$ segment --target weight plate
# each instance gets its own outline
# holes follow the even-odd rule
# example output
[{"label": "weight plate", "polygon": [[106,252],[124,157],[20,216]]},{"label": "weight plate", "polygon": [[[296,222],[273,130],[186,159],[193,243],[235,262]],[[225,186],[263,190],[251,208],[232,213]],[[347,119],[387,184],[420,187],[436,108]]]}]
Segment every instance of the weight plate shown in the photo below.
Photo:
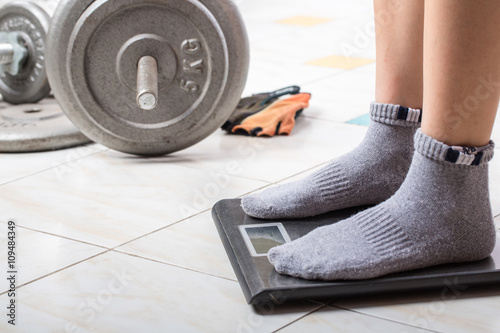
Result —
[{"label": "weight plate", "polygon": [[21,39],[20,41],[28,51],[28,55],[18,74],[14,76],[7,73],[0,74],[0,93],[6,101],[13,104],[30,103],[34,103],[46,97],[50,93],[50,88],[46,72],[45,57],[45,43],[47,31],[49,27],[50,19],[49,15],[41,8],[33,3],[25,1],[13,1],[0,9],[0,31],[19,33]]},{"label": "weight plate", "polygon": [[52,98],[47,98],[36,104],[26,104],[13,106],[4,102],[0,102],[0,152],[27,152],[51,150],[65,148],[85,144],[91,142],[88,138],[81,134],[65,115],[56,101]]},{"label": "weight plate", "polygon": [[[54,93],[68,116],[88,137],[111,148],[129,153],[144,155],[159,155],[181,150],[198,142],[212,133],[227,119],[238,102],[246,80],[249,58],[248,42],[242,21],[232,0],[149,0],[138,2],[134,0],[109,1],[103,0],[64,0],[60,4],[53,17],[48,40],[47,66]],[[141,57],[151,55],[157,60],[159,93],[157,106],[148,112],[137,107],[136,98],[137,63]]]}]

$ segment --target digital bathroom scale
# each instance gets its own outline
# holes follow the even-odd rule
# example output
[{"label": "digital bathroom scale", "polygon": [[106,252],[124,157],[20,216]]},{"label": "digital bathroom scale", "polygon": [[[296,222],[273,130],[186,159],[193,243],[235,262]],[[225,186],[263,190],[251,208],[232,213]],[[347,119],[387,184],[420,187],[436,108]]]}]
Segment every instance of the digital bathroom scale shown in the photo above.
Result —
[{"label": "digital bathroom scale", "polygon": [[355,208],[332,212],[311,218],[290,220],[259,220],[245,214],[240,205],[240,199],[218,201],[211,212],[222,241],[247,301],[250,305],[268,302],[279,304],[289,301],[304,299],[310,300],[375,293],[410,291],[425,289],[448,288],[452,292],[454,286],[461,288],[474,285],[500,283],[500,238],[491,256],[478,262],[444,265],[389,275],[379,278],[366,280],[336,281],[330,282],[305,280],[278,274],[265,256],[270,248],[301,237],[319,226],[331,224],[349,217],[364,208]]}]

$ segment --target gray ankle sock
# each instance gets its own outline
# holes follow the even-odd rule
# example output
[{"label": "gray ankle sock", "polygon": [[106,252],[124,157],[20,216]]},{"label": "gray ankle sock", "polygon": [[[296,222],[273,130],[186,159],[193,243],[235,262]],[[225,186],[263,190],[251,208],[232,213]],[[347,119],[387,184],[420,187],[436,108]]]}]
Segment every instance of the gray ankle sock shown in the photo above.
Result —
[{"label": "gray ankle sock", "polygon": [[421,114],[420,110],[409,109],[396,105],[372,103],[370,115],[372,121],[362,143],[354,150],[332,161],[325,167],[302,180],[272,188],[260,193],[249,195],[242,199],[242,208],[247,214],[254,217],[268,219],[308,217],[339,209],[356,206],[380,203],[394,194],[400,186],[406,176],[413,154],[413,139],[416,129],[420,126]]},{"label": "gray ankle sock", "polygon": [[493,156],[493,142],[481,148],[450,147],[424,134],[419,130],[415,136],[415,154],[406,179],[394,196],[382,203],[341,222],[317,229],[297,240],[270,250],[269,259],[278,272],[302,278],[327,280],[372,278],[392,273],[447,263],[474,261],[486,258],[494,248],[496,238],[488,191],[488,170],[487,163]]}]

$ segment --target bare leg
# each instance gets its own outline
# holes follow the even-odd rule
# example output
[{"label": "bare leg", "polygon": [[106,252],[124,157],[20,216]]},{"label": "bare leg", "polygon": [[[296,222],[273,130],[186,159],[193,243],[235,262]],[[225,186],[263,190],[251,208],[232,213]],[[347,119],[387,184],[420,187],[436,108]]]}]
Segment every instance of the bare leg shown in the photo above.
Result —
[{"label": "bare leg", "polygon": [[482,146],[487,144],[490,138],[500,96],[500,7],[496,1],[481,0],[472,1],[439,0],[441,1],[425,1],[424,86],[424,116],[422,122],[422,132],[448,145],[471,146]]},{"label": "bare leg", "polygon": [[[392,196],[402,184],[410,166],[413,154],[413,138],[420,124],[421,106],[423,85],[422,81],[424,4],[422,0],[374,0],[376,28],[377,60],[376,103],[371,104],[370,117],[371,121],[363,142],[348,154],[338,157],[326,166],[305,179],[244,197],[242,201],[242,207],[247,214],[258,218],[273,219],[306,217],[354,206],[380,203]],[[413,110],[400,108],[399,105]]]},{"label": "bare leg", "polygon": [[[483,0],[469,1],[445,0],[427,0],[425,4],[423,120],[422,131],[417,131],[414,138],[416,150],[408,174],[398,191],[387,200],[346,220],[322,227],[292,242],[271,249],[267,257],[279,273],[310,279],[330,280],[371,278],[402,271],[449,263],[474,261],[486,258],[494,249],[496,237],[488,190],[488,162],[492,159],[494,147],[489,141],[500,96],[500,7],[496,1]],[[382,75],[401,72],[401,60],[393,59]],[[411,45],[404,44],[398,48],[387,42],[387,46],[404,53],[411,52]],[[401,19],[410,21],[412,12]],[[400,86],[394,87],[387,92],[392,93]],[[377,61],[385,66],[385,58]],[[386,51],[391,56],[398,52]],[[405,31],[405,24],[398,29]],[[396,40],[400,36],[395,29]],[[476,146],[476,150],[467,147]]]},{"label": "bare leg", "polygon": [[376,36],[376,102],[381,103],[396,104],[416,109],[422,109],[423,93],[423,42],[424,20],[424,1],[420,0],[403,1],[385,0],[374,0]]}]

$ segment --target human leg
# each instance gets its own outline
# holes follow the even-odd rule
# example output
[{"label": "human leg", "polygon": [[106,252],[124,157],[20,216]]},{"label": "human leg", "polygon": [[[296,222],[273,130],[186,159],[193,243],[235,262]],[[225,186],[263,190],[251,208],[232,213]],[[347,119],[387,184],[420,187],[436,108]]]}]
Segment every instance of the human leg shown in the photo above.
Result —
[{"label": "human leg", "polygon": [[425,55],[426,59],[425,65],[424,106],[426,113],[422,125],[423,132],[449,145],[468,146],[481,146],[487,144],[490,138],[497,109],[500,93],[500,48],[499,27],[500,7],[496,2],[484,0],[471,2],[463,1],[458,6],[456,1],[448,0],[444,1],[426,1]]},{"label": "human leg", "polygon": [[[391,273],[448,263],[480,260],[488,256],[494,248],[496,236],[489,199],[487,162],[493,157],[493,144],[489,139],[500,95],[499,91],[500,67],[498,63],[500,56],[500,9],[493,1],[426,1],[425,14],[424,60],[424,108],[423,127],[415,135],[415,154],[406,179],[394,196],[379,205],[338,223],[318,229],[293,242],[270,250],[269,259],[278,272],[302,278],[331,280],[372,278]],[[478,107],[462,109],[453,104],[469,100],[471,95],[477,98]],[[463,110],[468,112],[464,117]]]},{"label": "human leg", "polygon": [[299,181],[272,188],[264,192],[243,197],[242,206],[246,213],[255,217],[268,219],[305,217],[354,206],[379,203],[390,197],[401,185],[410,165],[413,152],[413,136],[420,123],[422,100],[422,71],[423,2],[419,0],[406,1],[376,0],[374,4],[375,11],[377,54],[376,103],[372,104],[370,112],[371,122],[364,140],[356,149],[336,159],[314,174]]},{"label": "human leg", "polygon": [[423,44],[424,22],[424,1],[420,0],[405,1],[393,0],[374,0],[376,41],[376,73],[375,100],[379,103],[402,105],[414,109],[422,109],[423,97]]}]

